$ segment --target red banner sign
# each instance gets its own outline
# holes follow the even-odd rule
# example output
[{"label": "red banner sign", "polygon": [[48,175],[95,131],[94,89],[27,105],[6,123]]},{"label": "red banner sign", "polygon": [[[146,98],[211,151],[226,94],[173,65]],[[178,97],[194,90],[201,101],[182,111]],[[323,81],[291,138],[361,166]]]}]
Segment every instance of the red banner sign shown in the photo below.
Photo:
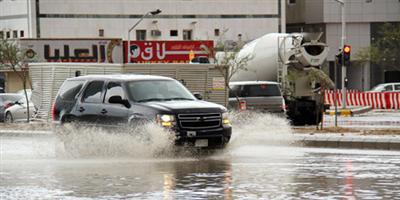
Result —
[{"label": "red banner sign", "polygon": [[[130,49],[131,63],[188,63],[192,57],[203,56],[210,58],[213,54],[213,41],[130,41]],[[124,41],[124,62],[127,63],[128,53],[127,41]]]}]

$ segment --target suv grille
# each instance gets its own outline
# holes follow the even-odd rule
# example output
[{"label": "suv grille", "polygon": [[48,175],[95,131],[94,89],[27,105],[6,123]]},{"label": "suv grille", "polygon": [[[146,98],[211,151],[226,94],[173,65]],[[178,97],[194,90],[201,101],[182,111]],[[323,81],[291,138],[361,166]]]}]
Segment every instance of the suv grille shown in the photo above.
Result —
[{"label": "suv grille", "polygon": [[212,128],[216,128],[220,127],[221,123],[222,117],[220,113],[199,113],[195,114],[178,114],[178,118],[181,128],[186,129],[197,129]]}]

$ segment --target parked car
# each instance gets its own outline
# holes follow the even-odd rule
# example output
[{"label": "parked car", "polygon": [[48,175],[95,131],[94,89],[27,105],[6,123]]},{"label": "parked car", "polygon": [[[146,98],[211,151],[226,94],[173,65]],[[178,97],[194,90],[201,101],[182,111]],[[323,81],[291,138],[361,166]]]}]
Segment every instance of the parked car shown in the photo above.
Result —
[{"label": "parked car", "polygon": [[400,92],[400,83],[381,83],[383,84],[379,84],[372,88],[369,92]]},{"label": "parked car", "polygon": [[229,107],[234,109],[238,108],[238,101],[246,101],[246,109],[251,110],[274,113],[282,114],[286,114],[286,107],[284,99],[280,90],[279,83],[275,82],[267,81],[238,81],[236,82],[230,82],[229,101]]},{"label": "parked car", "polygon": [[20,100],[23,96],[19,94],[15,93],[4,93],[0,94],[0,122],[4,122],[5,114],[5,110],[15,104],[16,101]]},{"label": "parked car", "polygon": [[193,95],[178,81],[174,79],[160,76],[142,75],[90,75],[71,78],[66,80],[61,87],[59,91],[52,109],[52,115],[53,119],[56,124],[61,124],[69,122],[78,122],[86,124],[95,124],[99,126],[129,125],[134,126],[146,122],[153,121],[175,133],[177,137],[175,143],[178,145],[209,148],[222,148],[229,142],[231,135],[231,126],[227,116],[227,109],[220,105],[213,103],[200,100]]},{"label": "parked car", "polygon": [[[20,91],[16,93],[22,97],[16,101],[15,101],[13,105],[5,109],[4,114],[4,121],[8,123],[23,121],[27,121],[28,104],[27,104],[24,92]],[[31,117],[33,117],[36,111],[34,104],[31,101],[31,94],[32,94],[31,90],[28,90],[27,92],[29,103],[29,112]]]}]

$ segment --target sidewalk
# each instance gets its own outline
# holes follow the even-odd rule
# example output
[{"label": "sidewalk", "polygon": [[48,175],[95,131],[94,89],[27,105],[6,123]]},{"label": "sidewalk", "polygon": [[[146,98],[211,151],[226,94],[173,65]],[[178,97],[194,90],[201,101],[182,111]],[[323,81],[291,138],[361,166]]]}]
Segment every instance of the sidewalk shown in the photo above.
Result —
[{"label": "sidewalk", "polygon": [[390,128],[376,129],[372,128],[355,128],[337,127],[339,128],[331,127],[325,128],[322,130],[316,130],[315,127],[310,126],[308,127],[300,127],[294,128],[294,135],[293,137],[295,141],[294,143],[295,145],[316,147],[337,148],[345,148],[368,149],[393,150],[400,150],[400,127]]},{"label": "sidewalk", "polygon": [[[400,151],[400,127],[388,129],[376,129],[343,128],[345,127],[336,129],[332,128],[324,128],[324,130],[316,130],[314,126],[310,126],[306,127],[293,127],[293,137],[287,138],[289,142],[296,146],[318,147],[331,148],[343,148],[366,149],[392,150],[396,150]],[[34,127],[29,127],[29,125],[20,127],[16,126],[0,126],[0,136],[12,136],[45,137],[52,136],[53,133],[48,126],[39,125]]]}]

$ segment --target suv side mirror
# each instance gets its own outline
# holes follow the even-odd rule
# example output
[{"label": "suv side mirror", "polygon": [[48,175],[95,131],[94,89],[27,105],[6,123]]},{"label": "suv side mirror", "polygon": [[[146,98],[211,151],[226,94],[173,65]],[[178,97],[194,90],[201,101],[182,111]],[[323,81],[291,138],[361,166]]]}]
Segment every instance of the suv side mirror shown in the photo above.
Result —
[{"label": "suv side mirror", "polygon": [[114,96],[111,96],[109,99],[109,103],[116,104],[121,104],[128,108],[130,108],[131,105],[130,104],[128,101],[129,100],[122,99],[122,97],[118,95]]},{"label": "suv side mirror", "polygon": [[201,94],[196,92],[197,93],[193,93],[193,95],[194,95],[196,99],[200,100],[204,99],[203,98]]}]

